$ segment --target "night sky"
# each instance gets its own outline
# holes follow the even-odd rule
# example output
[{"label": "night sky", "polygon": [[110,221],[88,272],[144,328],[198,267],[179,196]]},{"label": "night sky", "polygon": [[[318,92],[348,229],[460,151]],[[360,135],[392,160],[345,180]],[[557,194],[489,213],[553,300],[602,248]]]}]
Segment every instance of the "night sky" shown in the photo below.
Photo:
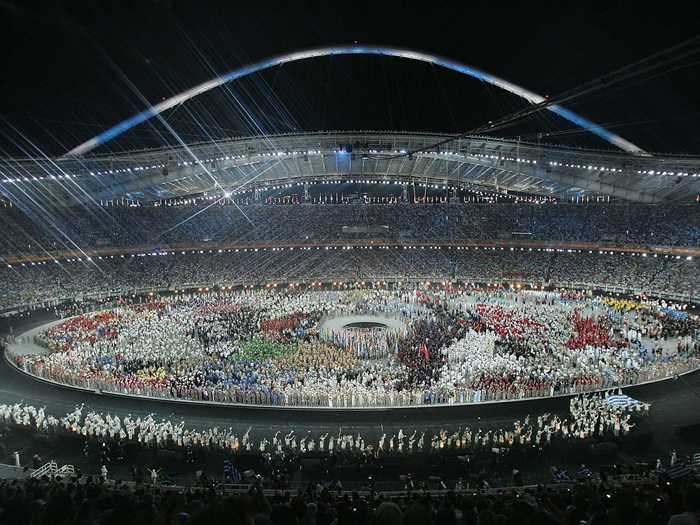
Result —
[{"label": "night sky", "polygon": [[[0,152],[1,156],[39,153],[57,155],[152,104],[228,70],[280,53],[321,45],[361,43],[406,47],[446,56],[488,71],[538,93],[553,96],[688,39],[699,33],[700,8],[665,2],[648,9],[643,2],[527,2],[521,7],[503,7],[491,2],[291,2],[283,4],[224,2],[218,3],[162,1],[37,2],[0,0]],[[312,59],[279,67],[210,92],[163,115],[185,142],[240,135],[326,129],[382,129],[463,132],[524,107],[524,101],[471,78],[425,64],[395,58],[359,56]],[[639,78],[583,98],[567,106],[650,151],[700,154],[700,42],[694,41],[695,54],[662,69],[654,79]],[[504,136],[544,142],[608,148],[608,145],[547,112],[498,133]],[[97,152],[156,146],[176,142],[160,123],[153,122],[142,125]]]}]

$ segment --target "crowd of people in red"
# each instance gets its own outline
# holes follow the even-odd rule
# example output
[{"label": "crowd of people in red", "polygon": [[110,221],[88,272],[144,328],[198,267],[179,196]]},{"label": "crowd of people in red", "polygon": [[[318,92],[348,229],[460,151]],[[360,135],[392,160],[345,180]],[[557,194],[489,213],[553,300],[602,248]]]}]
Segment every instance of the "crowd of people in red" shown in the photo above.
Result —
[{"label": "crowd of people in red", "polygon": [[[495,332],[501,337],[510,337],[518,339],[522,339],[526,331],[539,330],[545,330],[548,328],[544,324],[527,317],[522,316],[512,309],[506,309],[498,305],[482,304],[476,304],[476,311],[485,322],[490,330]],[[479,326],[483,326],[480,322]]]},{"label": "crowd of people in red", "polygon": [[286,330],[293,330],[299,325],[302,319],[308,318],[308,315],[299,313],[277,319],[268,319],[261,321],[260,326],[261,330],[267,332],[282,332]]},{"label": "crowd of people in red", "polygon": [[75,342],[80,341],[96,342],[98,338],[105,338],[112,339],[118,336],[121,317],[113,311],[104,311],[76,316],[52,327],[47,332],[44,343],[54,351],[66,352],[71,350]]},{"label": "crowd of people in red", "polygon": [[597,348],[618,348],[624,345],[624,342],[619,340],[612,336],[610,328],[604,320],[596,321],[590,317],[583,317],[577,309],[572,316],[572,322],[576,335],[572,336],[567,342],[567,347],[571,349],[579,349],[589,346]]}]

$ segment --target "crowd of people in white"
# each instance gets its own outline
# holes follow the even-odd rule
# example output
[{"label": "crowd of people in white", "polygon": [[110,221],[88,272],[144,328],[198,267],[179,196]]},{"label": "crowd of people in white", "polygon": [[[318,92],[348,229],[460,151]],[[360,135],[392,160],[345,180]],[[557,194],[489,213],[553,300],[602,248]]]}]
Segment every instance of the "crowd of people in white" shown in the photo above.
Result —
[{"label": "crowd of people in white", "polygon": [[[681,311],[678,316],[663,313],[658,306],[608,303],[587,295],[527,291],[427,290],[405,288],[339,291],[255,290],[170,295],[143,304],[125,305],[72,318],[52,327],[37,339],[51,351],[47,354],[17,355],[16,364],[29,372],[45,378],[77,386],[119,393],[231,403],[295,406],[342,407],[408,406],[425,404],[464,403],[584,392],[667,377],[698,367],[698,319]],[[358,352],[355,340],[324,340],[318,332],[321,320],[358,312],[383,313],[402,319],[405,329],[384,338],[380,352],[369,349],[371,337]]]},{"label": "crowd of people in white", "polygon": [[618,405],[608,402],[610,392],[576,396],[571,399],[568,417],[546,413],[516,421],[509,428],[485,429],[460,426],[456,429],[442,429],[432,433],[417,429],[389,433],[381,432],[372,437],[345,431],[316,433],[292,429],[288,432],[278,431],[273,435],[255,436],[250,426],[245,432],[236,433],[232,428],[215,428],[197,429],[188,427],[185,422],[156,418],[152,413],[143,417],[128,415],[121,417],[89,410],[83,405],[78,406],[71,412],[59,417],[47,414],[44,407],[37,408],[26,404],[0,404],[0,422],[31,428],[39,432],[65,432],[91,439],[119,441],[155,447],[205,447],[235,453],[305,454],[310,453],[396,454],[433,453],[458,449],[504,449],[517,445],[532,445],[542,449],[556,439],[582,439],[607,436],[623,437],[636,425],[631,416],[647,414],[651,405],[632,400],[629,405]]}]

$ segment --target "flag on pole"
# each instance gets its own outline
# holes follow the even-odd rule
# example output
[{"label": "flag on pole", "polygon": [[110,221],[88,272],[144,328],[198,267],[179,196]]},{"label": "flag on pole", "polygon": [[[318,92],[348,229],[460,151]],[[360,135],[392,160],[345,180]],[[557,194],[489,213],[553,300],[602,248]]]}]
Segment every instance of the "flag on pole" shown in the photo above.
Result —
[{"label": "flag on pole", "polygon": [[641,402],[626,395],[620,393],[620,394],[609,395],[605,399],[606,403],[612,406],[619,406],[625,408],[639,404],[641,404]]}]

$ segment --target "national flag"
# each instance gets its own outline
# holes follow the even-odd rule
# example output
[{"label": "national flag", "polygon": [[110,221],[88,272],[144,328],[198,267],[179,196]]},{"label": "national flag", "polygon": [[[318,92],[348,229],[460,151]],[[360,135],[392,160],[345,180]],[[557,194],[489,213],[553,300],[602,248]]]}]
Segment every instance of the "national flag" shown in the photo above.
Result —
[{"label": "national flag", "polygon": [[626,395],[622,394],[613,394],[615,395],[610,395],[605,398],[606,403],[612,406],[619,406],[625,408],[639,404],[641,404],[641,402]]},{"label": "national flag", "polygon": [[429,349],[425,343],[424,343],[420,346],[419,351],[422,356],[423,356],[426,361],[428,361],[430,357]]}]

